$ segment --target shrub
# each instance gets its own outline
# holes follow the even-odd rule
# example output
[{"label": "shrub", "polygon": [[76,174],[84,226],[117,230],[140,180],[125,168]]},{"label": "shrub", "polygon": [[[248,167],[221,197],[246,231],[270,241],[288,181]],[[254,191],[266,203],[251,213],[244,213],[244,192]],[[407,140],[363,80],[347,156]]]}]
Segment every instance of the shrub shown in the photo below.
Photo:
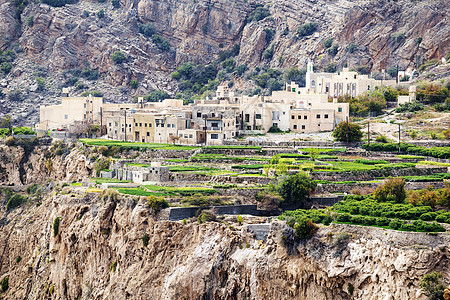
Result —
[{"label": "shrub", "polygon": [[242,225],[243,221],[243,220],[242,216],[238,215],[237,219],[237,223],[240,225]]},{"label": "shrub", "polygon": [[130,87],[133,89],[137,89],[138,85],[139,87],[139,82],[136,80],[131,80],[130,83]]},{"label": "shrub", "polygon": [[296,222],[293,227],[296,233],[296,237],[303,239],[309,238],[313,236],[319,227],[314,223],[313,224],[312,220],[305,216],[302,216],[296,220]]},{"label": "shrub", "polygon": [[94,90],[92,91],[87,91],[82,93],[81,96],[84,97],[88,97],[92,95],[94,97],[103,97],[103,93],[99,91]]},{"label": "shrub", "polygon": [[8,62],[4,62],[0,64],[0,72],[1,70],[4,74],[8,74],[12,68],[12,64]]},{"label": "shrub", "polygon": [[6,206],[6,210],[8,211],[13,209],[21,205],[27,201],[29,199],[25,196],[20,195],[22,194],[15,193],[17,194],[13,194],[9,199]]},{"label": "shrub", "polygon": [[111,3],[114,8],[119,8],[120,6],[120,0],[111,0]]},{"label": "shrub", "polygon": [[42,3],[44,3],[51,6],[56,7],[61,7],[66,5],[67,4],[72,4],[78,2],[75,0],[42,0]]},{"label": "shrub", "polygon": [[147,203],[149,207],[153,209],[156,213],[160,211],[160,210],[168,207],[169,205],[167,201],[162,197],[158,197],[153,195],[150,195],[148,198]]},{"label": "shrub", "polygon": [[338,52],[338,46],[336,45],[331,45],[333,46],[329,47],[327,51],[328,53],[329,54],[333,56],[337,54]]},{"label": "shrub", "polygon": [[416,231],[416,226],[413,224],[409,224],[405,223],[403,224],[402,224],[400,228],[403,230],[408,231]]},{"label": "shrub", "polygon": [[389,226],[389,224],[391,220],[385,217],[380,217],[382,218],[377,218],[376,221],[376,225],[381,226]]},{"label": "shrub", "polygon": [[152,35],[156,33],[156,31],[154,25],[151,23],[147,23],[145,24],[140,24],[138,27],[140,33],[147,37],[152,37]]},{"label": "shrub", "polygon": [[126,59],[125,55],[121,52],[119,51],[115,51],[111,56],[112,61],[116,64],[120,64],[124,62]]},{"label": "shrub", "polygon": [[323,44],[326,50],[327,49],[331,47],[333,42],[333,38],[329,38],[325,40]]},{"label": "shrub", "polygon": [[4,292],[8,290],[9,286],[9,277],[5,277],[1,282],[1,286],[2,292]]},{"label": "shrub", "polygon": [[247,22],[257,22],[269,16],[270,14],[269,9],[264,7],[260,4],[258,4],[258,5],[250,14],[247,19]]},{"label": "shrub", "polygon": [[374,195],[375,200],[381,202],[385,202],[392,199],[392,201],[399,203],[403,202],[406,198],[406,192],[404,187],[406,182],[403,178],[396,177],[398,178],[389,178],[386,182],[381,185],[375,190]]},{"label": "shrub", "polygon": [[158,48],[163,51],[167,51],[170,50],[170,45],[168,41],[157,34],[153,34],[151,38],[152,38],[153,43],[155,43]]},{"label": "shrub", "polygon": [[351,218],[352,218],[350,214],[343,213],[345,214],[341,214],[337,215],[336,221],[337,220],[339,222],[350,222]]},{"label": "shrub", "polygon": [[318,24],[316,23],[306,23],[298,27],[297,32],[298,36],[301,37],[312,35],[318,28]]},{"label": "shrub", "polygon": [[353,53],[357,50],[357,46],[353,43],[352,43],[350,44],[349,44],[348,48],[348,52],[351,53]]},{"label": "shrub", "polygon": [[119,193],[117,190],[110,188],[103,190],[101,194],[101,198],[104,202],[105,200],[109,201],[117,201],[118,197],[119,197]]},{"label": "shrub", "polygon": [[55,237],[57,236],[59,232],[60,220],[62,218],[58,217],[54,219],[53,226],[53,236]]},{"label": "shrub", "polygon": [[236,68],[236,73],[238,76],[242,76],[248,69],[248,67],[244,64],[240,65]]},{"label": "shrub", "polygon": [[145,234],[142,238],[143,246],[146,247],[148,246],[149,240],[150,239],[148,234]]},{"label": "shrub", "polygon": [[442,277],[442,273],[437,272],[433,272],[423,276],[421,280],[421,288],[427,293],[430,298],[431,299],[435,300],[439,299],[443,299],[444,289],[445,291],[445,286],[442,280],[443,276]]},{"label": "shrub", "polygon": [[111,272],[115,272],[117,268],[117,261],[113,262],[110,266],[110,270]]},{"label": "shrub", "polygon": [[420,217],[420,219],[426,221],[430,221],[435,220],[435,218],[439,215],[435,212],[429,212],[422,214]]},{"label": "shrub", "polygon": [[212,211],[202,211],[198,218],[198,223],[201,224],[210,221],[216,221],[216,216],[214,215]]},{"label": "shrub", "polygon": [[400,228],[402,226],[403,222],[398,219],[394,219],[389,222],[389,227],[396,230]]},{"label": "shrub", "polygon": [[96,14],[99,19],[106,17],[105,16],[105,14],[103,9],[100,9]]},{"label": "shrub", "polygon": [[28,18],[27,16],[26,23],[28,27],[33,27],[34,23],[34,16],[29,16]]}]

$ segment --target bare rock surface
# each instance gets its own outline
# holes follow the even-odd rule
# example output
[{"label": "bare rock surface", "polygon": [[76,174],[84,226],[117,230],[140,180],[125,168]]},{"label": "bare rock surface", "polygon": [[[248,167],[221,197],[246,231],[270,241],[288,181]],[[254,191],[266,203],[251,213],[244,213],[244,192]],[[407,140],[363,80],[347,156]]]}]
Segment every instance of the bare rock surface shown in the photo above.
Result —
[{"label": "bare rock surface", "polygon": [[[197,299],[201,298],[218,299],[350,299],[348,285],[354,285],[353,299],[427,299],[420,289],[420,277],[432,271],[441,271],[447,280],[450,273],[448,257],[450,240],[448,234],[409,233],[375,228],[336,224],[329,227],[321,227],[315,236],[309,240],[294,242],[291,238],[293,232],[282,222],[276,221],[272,223],[267,241],[258,241],[242,226],[230,227],[226,224],[209,222],[203,224],[162,221],[155,221],[152,212],[143,201],[126,197],[113,201],[100,198],[94,194],[80,195],[67,190],[67,194],[47,195],[39,206],[32,203],[7,213],[2,205],[0,247],[4,250],[0,258],[0,270],[3,276],[9,276],[9,290],[1,296],[5,299],[79,298],[114,299]],[[57,217],[61,217],[59,227],[55,234],[53,223]],[[148,235],[148,245],[144,246],[141,238]]]}]

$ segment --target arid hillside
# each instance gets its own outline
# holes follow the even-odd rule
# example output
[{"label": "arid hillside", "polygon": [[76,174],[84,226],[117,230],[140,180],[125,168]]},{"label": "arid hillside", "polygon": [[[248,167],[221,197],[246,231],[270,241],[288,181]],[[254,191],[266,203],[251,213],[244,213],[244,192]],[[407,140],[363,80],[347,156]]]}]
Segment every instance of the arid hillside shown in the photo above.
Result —
[{"label": "arid hillside", "polygon": [[[450,52],[450,28],[448,22],[449,8],[446,0],[409,1],[316,0],[274,1],[183,0],[179,1],[165,0],[81,1],[56,8],[46,4],[59,5],[65,1],[14,1],[0,0],[0,49],[4,51],[1,57],[3,65],[0,77],[1,100],[0,107],[2,113],[10,113],[30,125],[37,121],[38,104],[54,102],[63,87],[72,87],[71,95],[94,90],[102,91],[107,101],[129,101],[136,95],[144,95],[153,90],[163,90],[173,96],[184,87],[169,75],[183,63],[190,61],[205,65],[233,56],[236,66],[245,65],[251,72],[256,66],[286,69],[292,67],[302,67],[312,58],[320,70],[331,63],[339,69],[347,63],[350,68],[365,66],[365,71],[379,71],[399,66],[399,69],[417,68],[425,62],[434,59],[439,61]],[[237,89],[244,90],[252,86],[247,76],[235,81]],[[436,79],[449,76],[448,66],[427,78]],[[220,62],[218,80],[235,79],[236,74],[220,74]],[[120,51],[123,55],[119,63],[112,61],[114,51]],[[328,48],[323,45],[329,38]]]}]

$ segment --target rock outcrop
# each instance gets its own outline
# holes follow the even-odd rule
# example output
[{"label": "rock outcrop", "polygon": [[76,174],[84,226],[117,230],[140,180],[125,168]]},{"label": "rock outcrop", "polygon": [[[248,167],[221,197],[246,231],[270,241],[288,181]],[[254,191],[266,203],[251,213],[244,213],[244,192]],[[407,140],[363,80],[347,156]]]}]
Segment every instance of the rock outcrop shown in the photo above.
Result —
[{"label": "rock outcrop", "polygon": [[[273,221],[267,241],[258,241],[242,226],[233,227],[223,223],[208,222],[203,224],[162,221],[156,221],[144,201],[126,197],[113,201],[90,194],[82,195],[66,190],[66,194],[48,195],[39,206],[29,204],[8,212],[2,211],[0,246],[3,251],[0,257],[0,270],[3,277],[9,276],[9,289],[1,295],[3,299],[112,299],[230,299],[427,299],[420,289],[420,278],[431,271],[442,271],[445,280],[449,279],[449,235],[444,233],[435,234],[409,233],[375,228],[344,225],[322,226],[313,238],[297,243],[290,239],[292,232],[283,222]],[[60,221],[57,229],[53,223],[59,216]],[[143,236],[148,236],[148,246],[143,243]]]},{"label": "rock outcrop", "polygon": [[[142,0],[128,0],[120,2],[120,8],[113,8],[111,2],[82,1],[57,8],[40,3],[30,2],[21,13],[23,6],[17,8],[10,2],[2,0],[0,4],[0,49],[15,49],[17,57],[13,63],[13,70],[0,81],[0,87],[6,93],[19,89],[26,94],[26,103],[10,101],[0,104],[3,113],[13,112],[30,124],[37,121],[36,103],[54,102],[59,95],[61,86],[69,77],[68,72],[89,67],[99,72],[100,76],[97,80],[86,80],[79,76],[79,80],[91,90],[101,90],[108,101],[120,101],[129,100],[137,94],[145,94],[154,89],[164,90],[175,96],[179,84],[168,76],[180,64],[189,61],[205,64],[215,61],[221,51],[229,50],[235,45],[240,45],[240,51],[235,63],[252,67],[264,65],[285,68],[304,65],[312,58],[320,68],[334,62],[340,69],[346,62],[351,67],[366,65],[375,71],[399,65],[400,69],[416,68],[425,61],[431,59],[440,59],[450,52],[449,25],[447,19],[449,8],[446,0],[409,1],[372,0],[368,1],[327,0],[263,1],[257,2],[269,9],[270,15],[256,22],[247,18],[257,7],[255,2],[240,0],[236,1],[220,0],[164,0],[160,1]],[[151,23],[155,26],[155,33],[170,42],[170,49],[162,50],[151,38],[139,33],[139,25]],[[318,32],[302,38],[297,35],[297,27],[308,22],[318,23]],[[42,74],[47,75],[45,98],[36,89],[34,79]],[[330,55],[323,45],[324,40],[333,37],[338,53]],[[120,51],[126,55],[126,62],[117,65],[112,62],[111,55],[115,51]],[[448,75],[448,66],[433,75],[441,78]],[[130,80],[138,80],[139,86],[135,91],[129,87]],[[264,52],[273,47],[273,57],[268,59]],[[106,16],[100,19],[96,13],[102,9]],[[72,94],[82,93],[83,89],[74,88]],[[351,54],[348,48],[350,43],[355,46]],[[273,33],[272,37],[267,36],[268,28]]]}]

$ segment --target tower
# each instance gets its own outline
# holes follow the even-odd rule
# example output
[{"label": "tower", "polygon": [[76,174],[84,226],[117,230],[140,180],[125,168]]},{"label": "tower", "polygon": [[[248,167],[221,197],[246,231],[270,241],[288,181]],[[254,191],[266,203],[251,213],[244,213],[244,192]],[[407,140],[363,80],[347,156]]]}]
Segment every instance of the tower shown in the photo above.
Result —
[{"label": "tower", "polygon": [[313,70],[313,63],[312,61],[308,61],[307,66],[306,79],[305,77],[306,84],[306,88],[309,89],[311,88],[311,75],[314,71]]}]

